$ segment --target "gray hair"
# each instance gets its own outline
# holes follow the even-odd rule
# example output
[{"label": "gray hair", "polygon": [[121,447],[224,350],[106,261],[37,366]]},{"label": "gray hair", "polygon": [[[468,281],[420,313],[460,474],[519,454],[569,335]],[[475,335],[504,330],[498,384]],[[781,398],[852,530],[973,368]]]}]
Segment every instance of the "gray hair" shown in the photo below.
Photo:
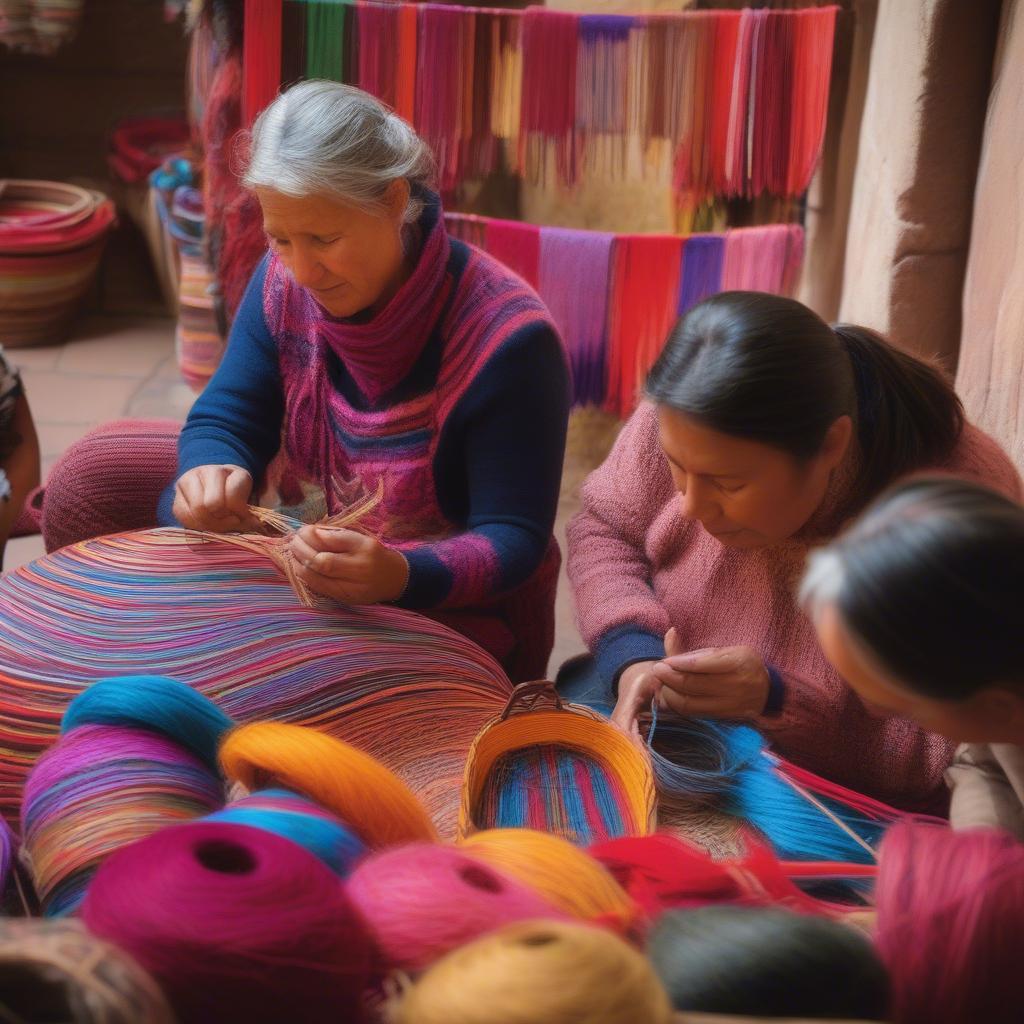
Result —
[{"label": "gray hair", "polygon": [[[381,212],[385,191],[395,180],[406,179],[412,187],[429,188],[433,184],[434,162],[430,149],[409,124],[371,95],[354,87],[327,81],[312,80],[299,83],[277,97],[257,119],[252,130],[250,153],[243,181],[248,188],[266,188],[294,197],[329,195],[368,212]],[[405,214],[406,221],[415,220],[423,206],[414,193]]]},{"label": "gray hair", "polygon": [[844,561],[841,550],[836,547],[824,547],[811,552],[808,558],[806,569],[799,588],[799,605],[815,621],[825,607],[837,602],[842,591],[846,573]]}]

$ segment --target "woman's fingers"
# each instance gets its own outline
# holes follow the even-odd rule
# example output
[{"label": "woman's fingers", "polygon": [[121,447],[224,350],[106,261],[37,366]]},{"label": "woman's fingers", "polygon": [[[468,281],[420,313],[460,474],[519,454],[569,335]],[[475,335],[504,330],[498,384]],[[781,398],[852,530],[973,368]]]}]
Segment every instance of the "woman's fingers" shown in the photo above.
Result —
[{"label": "woman's fingers", "polygon": [[732,703],[729,699],[723,696],[695,696],[687,694],[681,694],[666,687],[662,689],[659,698],[662,707],[681,716],[693,718],[706,717],[728,717],[735,713]]},{"label": "woman's fingers", "polygon": [[255,523],[247,507],[252,488],[252,476],[241,467],[212,465],[198,467],[182,475],[177,484],[173,512],[180,523],[191,529],[225,532],[250,526]]},{"label": "woman's fingers", "polygon": [[679,671],[665,662],[653,667],[652,672],[655,679],[671,690],[693,696],[711,696],[721,691],[731,680],[731,673],[704,673]]},{"label": "woman's fingers", "polygon": [[251,517],[249,506],[252,490],[252,478],[247,471],[238,467],[229,468],[229,471],[224,482],[224,501],[226,509],[243,521],[248,521]]}]

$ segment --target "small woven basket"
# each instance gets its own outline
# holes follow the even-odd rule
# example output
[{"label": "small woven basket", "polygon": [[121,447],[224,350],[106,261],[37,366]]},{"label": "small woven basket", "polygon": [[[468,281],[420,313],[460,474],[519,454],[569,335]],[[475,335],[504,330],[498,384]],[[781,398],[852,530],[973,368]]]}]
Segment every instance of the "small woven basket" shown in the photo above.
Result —
[{"label": "small woven basket", "polygon": [[459,837],[464,838],[477,831],[494,826],[494,822],[476,821],[476,809],[491,773],[500,759],[511,752],[538,745],[556,745],[573,750],[595,761],[609,777],[618,781],[637,834],[644,835],[654,831],[657,823],[657,808],[653,773],[649,760],[642,750],[600,715],[588,708],[563,702],[550,682],[521,683],[512,693],[502,714],[485,725],[470,747],[465,770],[459,818]]},{"label": "small woven basket", "polygon": [[0,339],[10,348],[57,343],[65,339],[81,303],[96,275],[109,231],[115,222],[114,204],[101,193],[63,183],[22,180],[4,180],[0,182]]}]

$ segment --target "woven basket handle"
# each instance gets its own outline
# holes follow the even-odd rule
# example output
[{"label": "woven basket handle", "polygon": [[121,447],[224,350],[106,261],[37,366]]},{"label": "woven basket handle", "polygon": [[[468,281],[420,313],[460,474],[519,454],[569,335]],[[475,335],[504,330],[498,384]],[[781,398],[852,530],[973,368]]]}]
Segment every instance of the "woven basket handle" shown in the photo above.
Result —
[{"label": "woven basket handle", "polygon": [[545,680],[527,682],[517,685],[510,696],[499,720],[503,721],[512,715],[548,708],[563,710],[563,703],[552,682]]}]

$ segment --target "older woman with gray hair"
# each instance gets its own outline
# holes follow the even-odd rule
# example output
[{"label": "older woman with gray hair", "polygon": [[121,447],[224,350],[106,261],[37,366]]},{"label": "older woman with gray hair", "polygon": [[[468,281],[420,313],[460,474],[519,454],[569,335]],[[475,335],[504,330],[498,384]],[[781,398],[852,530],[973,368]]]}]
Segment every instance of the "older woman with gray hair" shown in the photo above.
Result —
[{"label": "older woman with gray hair", "polygon": [[[447,236],[439,197],[432,189],[433,155],[411,127],[374,98],[350,86],[309,80],[284,92],[257,118],[243,180],[259,199],[269,251],[258,266],[236,317],[223,362],[194,407],[180,435],[176,467],[160,499],[137,513],[159,522],[219,533],[252,528],[248,506],[271,485],[276,503],[338,509],[357,492],[383,490],[376,535],[306,526],[290,541],[303,579],[314,592],[352,605],[388,602],[429,614],[476,640],[499,659],[515,679],[542,676],[551,647],[558,550],[552,538],[569,406],[568,363],[549,313],[531,289],[494,259]],[[109,529],[110,523],[93,523],[90,535]]]}]

